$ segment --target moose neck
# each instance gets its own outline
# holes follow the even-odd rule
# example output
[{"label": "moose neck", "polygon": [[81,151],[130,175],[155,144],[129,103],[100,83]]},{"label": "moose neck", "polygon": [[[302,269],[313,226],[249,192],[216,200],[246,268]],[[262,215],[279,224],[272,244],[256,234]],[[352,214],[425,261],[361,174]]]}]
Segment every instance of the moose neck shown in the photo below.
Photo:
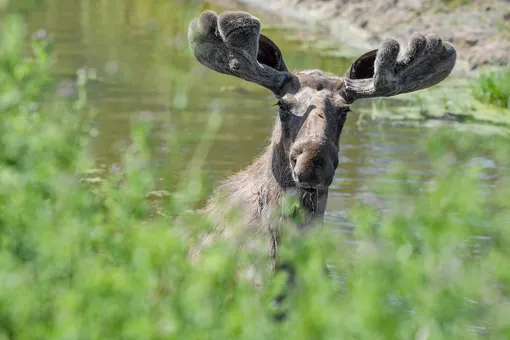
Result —
[{"label": "moose neck", "polygon": [[278,119],[272,133],[271,144],[266,152],[269,158],[267,171],[269,176],[274,179],[277,185],[281,190],[281,196],[289,194],[298,196],[302,207],[305,213],[305,224],[322,221],[326,206],[328,194],[328,189],[321,190],[305,189],[298,187],[292,177],[289,159],[289,155],[290,143],[283,138],[280,123]]}]

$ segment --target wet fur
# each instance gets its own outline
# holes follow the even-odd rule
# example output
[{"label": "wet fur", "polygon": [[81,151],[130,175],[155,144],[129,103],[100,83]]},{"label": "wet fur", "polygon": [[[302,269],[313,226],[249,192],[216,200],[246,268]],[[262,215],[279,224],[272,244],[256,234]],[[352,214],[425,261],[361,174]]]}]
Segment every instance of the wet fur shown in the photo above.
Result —
[{"label": "wet fur", "polygon": [[[281,199],[287,194],[298,196],[302,207],[306,215],[307,222],[313,222],[322,221],[328,195],[328,190],[304,190],[298,187],[292,177],[289,162],[289,149],[282,140],[280,122],[276,122],[271,143],[262,154],[249,166],[226,180],[221,184],[208,202],[204,212],[211,216],[215,229],[215,235],[209,235],[209,242],[216,236],[222,238],[231,236],[239,231],[253,238],[261,238],[267,253],[270,257],[272,266],[274,269],[278,252],[278,246],[281,237],[280,222]],[[242,211],[242,222],[233,226],[224,218],[227,208],[236,208]],[[243,230],[232,230],[231,228],[246,228]]]},{"label": "wet fur", "polygon": [[[294,73],[288,71],[278,46],[268,38],[260,34],[260,20],[245,12],[225,12],[220,15],[206,10],[200,17],[191,20],[187,37],[192,51],[199,63],[218,72],[235,76],[260,85],[270,90],[279,101],[279,116],[274,126],[270,145],[251,165],[223,182],[209,201],[205,211],[214,224],[214,231],[204,237],[202,245],[210,244],[217,238],[234,237],[236,247],[261,246],[270,257],[274,268],[281,236],[281,200],[284,195],[290,193],[298,196],[305,215],[305,226],[322,221],[328,197],[328,190],[338,163],[339,140],[348,110],[348,105],[358,99],[374,97],[386,97],[427,88],[440,82],[448,76],[455,65],[456,52],[452,45],[433,33],[426,36],[414,33],[405,49],[400,54],[400,46],[394,39],[387,39],[380,48],[363,55],[354,62],[343,78],[317,70],[310,70]],[[241,222],[232,224],[227,217],[227,211],[237,207],[241,212]]]}]

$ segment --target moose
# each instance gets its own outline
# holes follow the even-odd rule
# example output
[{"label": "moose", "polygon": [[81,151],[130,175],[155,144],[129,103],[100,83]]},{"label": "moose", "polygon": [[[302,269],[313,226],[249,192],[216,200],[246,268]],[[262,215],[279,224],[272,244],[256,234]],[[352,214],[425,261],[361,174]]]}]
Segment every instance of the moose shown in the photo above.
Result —
[{"label": "moose", "polygon": [[456,61],[456,49],[435,34],[426,35],[414,34],[405,49],[401,52],[399,43],[392,39],[385,40],[379,49],[363,54],[354,62],[342,77],[315,69],[296,72],[291,71],[287,68],[279,48],[274,42],[261,33],[261,24],[258,18],[242,11],[227,11],[220,14],[207,10],[189,23],[188,38],[191,50],[198,62],[217,72],[238,77],[260,85],[271,91],[277,99],[278,112],[269,145],[262,154],[247,167],[224,181],[209,200],[205,209],[214,222],[217,234],[226,237],[233,233],[225,216],[225,207],[237,208],[241,211],[243,222],[249,233],[265,235],[264,243],[273,265],[277,257],[281,234],[278,225],[278,216],[284,196],[288,194],[296,195],[304,212],[304,226],[319,224],[323,221],[328,195],[328,188],[332,182],[339,162],[339,140],[349,110],[349,105],[358,99],[391,96],[424,89],[442,81],[451,73]]}]

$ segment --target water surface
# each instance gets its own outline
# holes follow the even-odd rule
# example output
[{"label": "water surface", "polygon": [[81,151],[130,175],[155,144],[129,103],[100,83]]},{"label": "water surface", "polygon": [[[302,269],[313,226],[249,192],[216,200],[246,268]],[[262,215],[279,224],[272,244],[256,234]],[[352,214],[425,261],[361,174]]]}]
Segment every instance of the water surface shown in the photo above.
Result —
[{"label": "water surface", "polygon": [[[73,95],[73,85],[77,69],[84,68],[96,70],[98,79],[89,84],[91,104],[98,108],[94,149],[98,162],[108,167],[116,165],[129,141],[131,120],[141,114],[149,115],[158,121],[157,134],[163,137],[178,133],[184,141],[178,150],[170,150],[161,142],[161,163],[169,162],[167,155],[177,153],[184,162],[190,158],[199,142],[212,112],[219,112],[223,120],[219,132],[207,157],[206,171],[216,179],[220,179],[246,166],[266,146],[276,114],[273,96],[264,89],[235,78],[218,74],[198,64],[191,54],[187,44],[187,27],[189,20],[208,6],[199,1],[133,0],[42,0],[26,14],[30,31],[45,29],[54,39],[58,61],[55,73],[60,79],[60,90],[63,95]],[[405,126],[379,121],[367,121],[360,127],[356,124],[358,116],[354,105],[354,112],[348,118],[341,137],[340,165],[331,189],[326,217],[349,229],[345,211],[349,207],[361,202],[370,202],[384,209],[372,188],[379,183],[393,184],[387,175],[395,163],[402,162],[425,183],[433,173],[429,165],[424,159],[419,139],[427,132],[424,128]],[[319,68],[342,75],[352,60],[324,55],[303,41],[315,39],[306,32],[296,30],[283,22],[261,14],[265,34],[271,37],[281,48],[287,65],[294,69]],[[493,166],[486,166],[487,176],[482,180],[490,183]],[[475,155],[481,164],[493,164],[482,155]],[[389,191],[383,199],[395,199]]]}]

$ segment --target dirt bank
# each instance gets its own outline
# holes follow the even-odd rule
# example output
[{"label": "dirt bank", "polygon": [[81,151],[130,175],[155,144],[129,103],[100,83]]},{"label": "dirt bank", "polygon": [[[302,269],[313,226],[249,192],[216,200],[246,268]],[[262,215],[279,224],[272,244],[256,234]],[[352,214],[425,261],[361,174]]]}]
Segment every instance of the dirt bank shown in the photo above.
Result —
[{"label": "dirt bank", "polygon": [[510,65],[510,0],[342,0],[239,0],[239,2],[252,6],[256,6],[277,14],[307,21],[311,24],[318,25],[328,30],[332,38],[354,47],[375,48],[387,37],[391,37],[405,43],[413,32],[429,33],[434,32],[455,45],[459,59],[465,61],[470,70],[486,64]]}]

